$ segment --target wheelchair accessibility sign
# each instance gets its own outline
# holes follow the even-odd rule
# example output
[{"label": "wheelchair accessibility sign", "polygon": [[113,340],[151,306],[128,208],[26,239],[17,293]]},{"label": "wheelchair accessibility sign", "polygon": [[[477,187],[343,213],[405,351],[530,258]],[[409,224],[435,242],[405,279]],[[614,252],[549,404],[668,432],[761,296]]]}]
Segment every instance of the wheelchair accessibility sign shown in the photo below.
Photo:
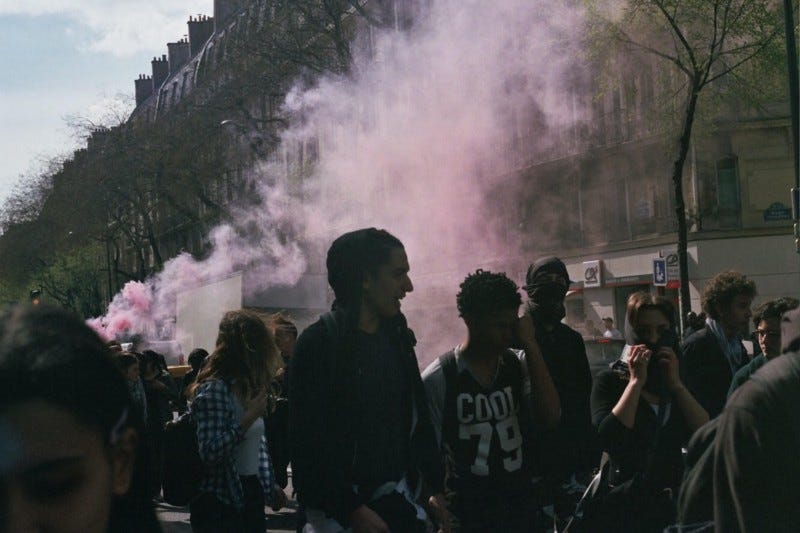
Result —
[{"label": "wheelchair accessibility sign", "polygon": [[667,267],[665,258],[658,258],[653,260],[653,286],[666,286],[668,281],[667,276]]}]

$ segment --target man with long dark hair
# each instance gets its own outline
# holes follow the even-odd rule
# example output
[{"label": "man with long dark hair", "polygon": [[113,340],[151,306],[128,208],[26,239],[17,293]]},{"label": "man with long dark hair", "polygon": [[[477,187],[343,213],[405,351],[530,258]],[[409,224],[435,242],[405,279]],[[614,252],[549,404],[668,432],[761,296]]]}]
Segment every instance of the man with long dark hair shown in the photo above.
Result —
[{"label": "man with long dark hair", "polygon": [[[297,342],[289,373],[290,438],[292,449],[293,484],[307,513],[307,531],[336,531],[350,527],[354,531],[425,531],[426,511],[433,511],[443,528],[448,527],[442,496],[443,472],[427,410],[425,395],[413,349],[414,339],[400,310],[402,298],[413,290],[406,253],[401,242],[386,231],[369,228],[344,234],[334,241],[327,254],[328,281],[335,294],[333,309],[304,331]],[[419,490],[435,495],[421,501]]]}]

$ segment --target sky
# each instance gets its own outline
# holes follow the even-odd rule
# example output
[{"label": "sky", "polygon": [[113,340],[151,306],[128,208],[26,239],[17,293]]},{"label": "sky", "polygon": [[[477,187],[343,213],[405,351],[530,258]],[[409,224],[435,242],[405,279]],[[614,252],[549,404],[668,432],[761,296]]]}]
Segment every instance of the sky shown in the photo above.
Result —
[{"label": "sky", "polygon": [[21,175],[36,171],[42,159],[69,154],[81,145],[68,130],[64,119],[69,116],[100,118],[105,108],[125,97],[132,107],[135,79],[141,74],[151,74],[150,60],[167,52],[166,43],[178,40],[187,33],[186,23],[190,15],[213,14],[213,0],[0,0],[0,162],[0,203],[6,198]]}]

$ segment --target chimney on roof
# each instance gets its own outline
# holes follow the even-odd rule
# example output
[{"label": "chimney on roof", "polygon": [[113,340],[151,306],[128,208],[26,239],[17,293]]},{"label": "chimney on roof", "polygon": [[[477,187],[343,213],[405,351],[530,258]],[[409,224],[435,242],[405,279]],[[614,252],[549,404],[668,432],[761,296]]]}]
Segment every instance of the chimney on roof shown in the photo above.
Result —
[{"label": "chimney on roof", "polygon": [[168,57],[169,73],[170,75],[176,72],[186,63],[187,63],[190,57],[190,43],[184,38],[177,42],[167,43],[168,51]]},{"label": "chimney on roof", "polygon": [[225,27],[231,17],[237,12],[246,4],[246,0],[214,0],[214,14],[215,32],[219,31]]},{"label": "chimney on roof", "polygon": [[106,128],[97,128],[92,131],[87,141],[87,149],[91,152],[99,150],[105,147],[110,136],[110,130]]},{"label": "chimney on roof", "polygon": [[157,91],[169,75],[169,67],[166,54],[165,54],[160,58],[154,57],[151,62],[152,68],[152,76],[153,90]]},{"label": "chimney on roof", "polygon": [[150,97],[153,91],[153,82],[151,77],[146,75],[140,74],[138,79],[135,80],[135,98],[137,107],[140,105]]},{"label": "chimney on roof", "polygon": [[188,23],[188,31],[191,57],[194,57],[201,50],[203,46],[214,33],[214,18],[203,15],[198,15],[196,19],[190,16]]}]

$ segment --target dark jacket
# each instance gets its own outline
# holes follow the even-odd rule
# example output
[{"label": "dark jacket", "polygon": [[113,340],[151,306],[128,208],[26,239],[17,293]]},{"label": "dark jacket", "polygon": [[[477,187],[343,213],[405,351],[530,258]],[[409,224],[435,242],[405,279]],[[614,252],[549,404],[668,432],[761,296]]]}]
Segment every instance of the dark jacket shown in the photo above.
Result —
[{"label": "dark jacket", "polygon": [[800,508],[794,488],[800,478],[800,456],[797,452],[800,447],[800,353],[795,352],[781,356],[765,365],[735,392],[720,419],[714,446],[713,493],[714,520],[718,531],[732,531],[751,532],[771,531],[782,532],[797,531],[800,524]]},{"label": "dark jacket", "polygon": [[[686,341],[682,348],[683,355],[680,362],[681,380],[695,398],[707,412],[710,418],[718,416],[724,407],[733,376],[731,367],[715,334],[709,328],[705,327],[691,335]],[[748,362],[746,361],[734,370],[738,370]]]},{"label": "dark jacket", "polygon": [[590,409],[590,398],[592,386],[592,379],[584,343],[580,334],[563,323],[559,323],[552,331],[547,332],[543,326],[536,324],[536,339],[559,396],[562,414],[559,424],[554,430],[539,431],[539,468],[542,473],[559,478],[566,476],[582,469],[588,469],[597,465],[599,458],[591,422]]},{"label": "dark jacket", "polygon": [[[338,331],[336,339],[332,339],[322,318],[306,329],[299,337],[290,365],[289,431],[292,456],[293,485],[301,502],[308,507],[322,510],[346,527],[351,512],[368,500],[354,491],[351,470],[356,452],[354,425],[358,423],[357,406],[353,400],[353,387],[347,386],[359,375],[353,358],[346,348],[348,335],[342,326],[345,322],[341,311],[334,314]],[[403,365],[413,392],[413,401],[418,417],[414,432],[410,437],[410,464],[408,470],[410,477],[419,472],[432,492],[442,492],[444,485],[444,470],[427,409],[426,397],[413,348],[413,335],[405,324],[405,319],[401,316],[391,324],[390,331],[393,338],[404,347]]]},{"label": "dark jacket", "polygon": [[738,370],[733,377],[731,385],[729,389],[728,396],[729,397],[758,370],[765,365],[768,361],[765,355],[762,353],[757,355],[748,363]]},{"label": "dark jacket", "polygon": [[[612,463],[612,484],[617,484],[632,478],[636,473],[643,474],[646,469],[648,457],[656,435],[658,415],[642,397],[639,401],[633,427],[629,429],[611,412],[622,395],[628,382],[610,370],[603,370],[596,376],[592,394],[592,410],[593,424],[597,427],[601,446],[604,451],[609,453]],[[677,490],[681,484],[683,471],[682,447],[687,444],[692,434],[677,404],[673,403],[670,409],[670,415],[658,437],[658,443],[654,449],[651,470],[648,474],[653,487]]]},{"label": "dark jacket", "polygon": [[[172,402],[178,399],[178,394],[172,377],[166,372],[162,372],[151,380],[143,380],[147,402],[148,427],[151,433],[157,435],[163,433],[164,425],[166,422],[172,420]],[[164,385],[164,389],[157,389],[152,384],[157,381]]]}]

